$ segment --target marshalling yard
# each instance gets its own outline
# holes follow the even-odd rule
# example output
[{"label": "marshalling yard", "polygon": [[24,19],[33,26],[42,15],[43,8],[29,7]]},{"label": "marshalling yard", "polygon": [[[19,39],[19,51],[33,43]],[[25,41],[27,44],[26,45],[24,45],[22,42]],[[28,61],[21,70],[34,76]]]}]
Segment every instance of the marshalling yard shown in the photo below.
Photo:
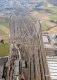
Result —
[{"label": "marshalling yard", "polygon": [[[1,67],[0,71],[1,79],[2,80],[4,79],[5,80],[57,80],[57,44],[54,38],[54,41],[53,39],[54,37],[52,36],[54,35],[46,32],[42,33],[41,27],[42,25],[41,26],[41,21],[32,19],[33,18],[29,16],[31,15],[18,15],[18,18],[17,15],[13,15],[12,17],[11,15],[10,22],[10,42],[9,40],[10,46],[10,53],[8,57],[7,58],[9,59],[4,58],[0,59],[0,66],[1,64],[0,68]],[[3,71],[4,69],[4,73]],[[3,75],[3,79],[2,78]]]}]

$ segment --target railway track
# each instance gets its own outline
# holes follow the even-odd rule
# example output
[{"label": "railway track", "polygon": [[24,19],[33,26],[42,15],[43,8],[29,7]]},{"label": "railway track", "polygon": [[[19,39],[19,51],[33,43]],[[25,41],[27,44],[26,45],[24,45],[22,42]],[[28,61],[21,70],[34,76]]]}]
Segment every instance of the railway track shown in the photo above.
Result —
[{"label": "railway track", "polygon": [[[11,34],[10,33],[11,37],[10,36],[11,40],[10,38],[11,42],[11,45],[13,41],[17,43],[15,44],[19,44],[22,45],[18,47],[20,47],[19,51],[20,49],[21,58],[26,61],[27,67],[24,68],[24,75],[27,75],[24,77],[28,77],[24,80],[29,80],[27,79],[32,80],[39,80],[37,79],[42,80],[50,80],[50,78],[47,64],[46,59],[46,57],[43,45],[42,39],[42,35],[40,29],[41,25],[36,23],[38,23],[38,21],[33,22],[32,18],[29,17],[31,16],[25,15],[18,15],[18,17],[15,15],[14,14],[11,18],[11,22],[10,20],[11,24],[11,26],[10,30]],[[15,48],[13,54],[12,52],[12,48],[11,51],[11,58],[15,55],[15,58],[19,54],[18,51],[17,49],[17,52]],[[14,72],[11,72],[11,75],[9,80],[13,80],[13,75],[12,77],[13,73]],[[11,63],[12,62],[15,60],[10,59]],[[25,70],[26,72],[26,69],[28,73],[26,74]],[[14,67],[14,66],[11,68],[13,69]],[[33,56],[34,54],[34,58]],[[33,63],[35,62],[35,64]],[[12,71],[14,70],[10,70]],[[34,62],[33,61],[34,59]],[[13,65],[13,62],[12,64]]]}]

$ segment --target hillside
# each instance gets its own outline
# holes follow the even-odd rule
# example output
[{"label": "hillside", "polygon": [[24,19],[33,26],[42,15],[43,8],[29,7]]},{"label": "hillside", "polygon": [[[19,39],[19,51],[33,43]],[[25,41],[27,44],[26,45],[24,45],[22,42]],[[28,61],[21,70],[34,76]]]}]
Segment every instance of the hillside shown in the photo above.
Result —
[{"label": "hillside", "polygon": [[48,2],[49,2],[55,6],[57,6],[57,0],[48,0]]},{"label": "hillside", "polygon": [[[44,10],[50,13],[51,12],[52,13],[54,12],[50,9],[47,9],[47,5],[48,6],[50,7],[56,5],[57,3],[57,0],[53,1],[55,0],[0,0],[0,14],[3,14],[1,15],[5,14],[8,15],[6,14],[11,14],[11,12],[16,12],[14,13],[19,14],[23,13],[21,14],[28,13],[31,11],[35,11],[33,10],[40,11],[44,11]],[[49,2],[46,2],[47,1]],[[55,9],[55,11],[56,11],[56,10]],[[56,3],[56,4],[55,4],[55,3]],[[54,4],[54,5],[53,5],[53,4]]]},{"label": "hillside", "polygon": [[[45,26],[48,26],[49,28],[50,24],[52,23],[48,21],[50,19],[50,20],[57,20],[57,7],[54,7],[54,6],[50,7],[52,5],[54,4],[57,3],[57,0],[15,0],[13,1],[13,0],[0,0],[0,7],[1,9],[3,8],[3,9],[7,9],[3,11],[7,11],[7,10],[9,11],[10,10],[11,11],[11,9],[8,8],[17,8],[17,10],[15,11],[16,13],[21,14],[22,13],[22,14],[27,12],[32,12],[33,14],[31,14],[32,15],[32,17],[35,17],[39,19],[42,19],[42,20],[47,20],[47,23],[48,25],[45,25]],[[8,33],[9,32],[8,27],[7,28],[8,24],[7,25],[5,25],[6,23],[4,23],[4,25],[3,24],[1,25],[1,23],[0,23],[0,34],[2,34],[2,35],[5,34],[5,35],[10,33]],[[48,3],[46,1],[48,1]],[[3,28],[5,29],[3,30]],[[47,5],[49,5],[47,6]],[[44,25],[43,26],[44,27]],[[47,4],[46,4],[47,3]],[[48,7],[49,6],[49,7]],[[38,12],[39,12],[39,13]],[[49,24],[48,23],[49,23]]]},{"label": "hillside", "polygon": [[57,34],[57,27],[54,27],[52,28],[46,32],[50,33],[48,34]]},{"label": "hillside", "polygon": [[[44,1],[46,5],[46,1],[47,1],[55,6],[57,6],[57,0],[0,0],[0,9],[11,8],[16,8],[14,7],[19,6],[26,5],[26,6],[27,8],[30,3],[32,3],[32,6],[35,2],[37,5],[43,6],[41,5],[44,5]],[[27,5],[25,4],[29,4]],[[39,3],[40,2],[42,3]]]},{"label": "hillside", "polygon": [[8,42],[9,40],[9,33],[10,33],[8,20],[7,18],[1,18],[0,16],[0,40],[3,39],[4,39],[5,42]]}]

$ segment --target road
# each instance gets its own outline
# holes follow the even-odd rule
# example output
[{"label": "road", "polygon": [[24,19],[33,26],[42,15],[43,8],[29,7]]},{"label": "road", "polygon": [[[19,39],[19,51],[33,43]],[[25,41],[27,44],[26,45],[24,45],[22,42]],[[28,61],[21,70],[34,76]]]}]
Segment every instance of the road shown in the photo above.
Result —
[{"label": "road", "polygon": [[7,60],[7,58],[0,58],[0,80],[2,78],[3,70],[3,65],[5,60]]},{"label": "road", "polygon": [[2,77],[3,69],[3,65],[0,65],[0,80]]}]

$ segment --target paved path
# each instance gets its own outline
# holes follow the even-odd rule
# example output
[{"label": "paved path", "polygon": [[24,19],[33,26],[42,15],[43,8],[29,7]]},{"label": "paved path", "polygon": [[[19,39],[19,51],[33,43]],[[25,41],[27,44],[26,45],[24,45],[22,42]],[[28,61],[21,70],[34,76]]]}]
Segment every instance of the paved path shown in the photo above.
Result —
[{"label": "paved path", "polygon": [[0,80],[2,77],[3,67],[4,66],[0,65]]},{"label": "paved path", "polygon": [[3,66],[4,61],[8,58],[0,58],[0,80],[2,78]]}]

